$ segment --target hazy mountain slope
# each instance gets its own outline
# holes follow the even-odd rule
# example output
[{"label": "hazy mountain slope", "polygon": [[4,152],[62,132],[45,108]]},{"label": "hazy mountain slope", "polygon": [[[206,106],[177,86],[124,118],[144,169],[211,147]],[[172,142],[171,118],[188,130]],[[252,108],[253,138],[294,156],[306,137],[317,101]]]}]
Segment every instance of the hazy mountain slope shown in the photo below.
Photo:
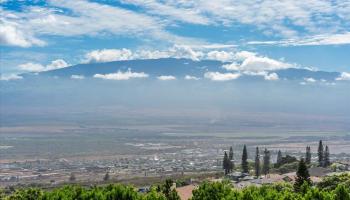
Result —
[{"label": "hazy mountain slope", "polygon": [[[202,61],[195,61],[188,59],[163,58],[163,59],[136,60],[120,61],[101,63],[80,64],[65,68],[45,72],[39,73],[39,75],[46,76],[53,76],[70,78],[73,75],[82,75],[86,77],[92,77],[96,74],[105,74],[114,73],[118,71],[125,71],[129,69],[136,72],[142,72],[147,73],[150,77],[154,77],[162,75],[170,75],[175,76],[178,78],[182,78],[186,75],[201,77],[203,77],[204,73],[210,71],[224,73],[232,72],[233,73],[237,73],[234,71],[227,71],[221,66],[225,64],[219,61],[204,60]],[[313,78],[319,80],[323,79],[329,81],[334,81],[337,76],[341,73],[337,72],[311,71],[312,70],[291,68],[277,71],[270,71],[277,73],[281,79],[298,80],[302,80],[305,78]],[[249,78],[256,79],[257,77],[251,77]]]}]

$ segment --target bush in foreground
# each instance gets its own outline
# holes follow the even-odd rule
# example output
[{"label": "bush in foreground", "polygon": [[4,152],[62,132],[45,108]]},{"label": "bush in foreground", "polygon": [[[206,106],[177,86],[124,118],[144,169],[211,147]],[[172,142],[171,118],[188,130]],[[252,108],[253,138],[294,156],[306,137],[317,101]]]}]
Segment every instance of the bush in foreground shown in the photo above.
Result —
[{"label": "bush in foreground", "polygon": [[[194,190],[192,200],[350,200],[350,188],[349,184],[350,176],[347,174],[327,177],[320,183],[315,186],[310,185],[306,180],[296,192],[292,184],[286,183],[279,183],[268,185],[263,185],[259,187],[255,186],[247,187],[243,189],[236,189],[228,182],[203,182],[198,188]],[[148,193],[138,193],[135,187],[118,184],[112,184],[107,186],[103,186],[86,188],[79,186],[68,186],[62,187],[49,191],[42,190],[37,188],[20,189],[10,194],[6,194],[0,190],[0,199],[3,200],[179,200],[179,196],[172,187],[172,182],[168,179],[165,184],[156,187],[152,187]]]},{"label": "bush in foreground", "polygon": [[337,185],[334,190],[326,190],[313,186],[306,182],[301,186],[299,191],[297,192],[294,191],[293,185],[289,184],[282,184],[264,185],[260,187],[252,186],[247,187],[241,190],[236,189],[232,188],[230,184],[226,183],[211,183],[207,182],[199,186],[199,188],[193,191],[193,196],[192,200],[350,200],[350,191],[345,185],[341,184]]}]

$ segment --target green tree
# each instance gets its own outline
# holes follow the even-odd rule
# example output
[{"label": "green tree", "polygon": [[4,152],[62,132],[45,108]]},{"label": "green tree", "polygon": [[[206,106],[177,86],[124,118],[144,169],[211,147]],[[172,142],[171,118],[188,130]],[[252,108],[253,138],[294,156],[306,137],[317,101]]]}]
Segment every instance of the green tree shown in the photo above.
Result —
[{"label": "green tree", "polygon": [[226,150],[224,153],[223,163],[223,167],[225,175],[226,175],[230,172],[229,168],[230,170],[230,163]]},{"label": "green tree", "polygon": [[107,172],[104,177],[103,179],[104,181],[108,181],[110,178],[109,172]]},{"label": "green tree", "polygon": [[242,156],[242,160],[241,165],[243,174],[244,173],[249,173],[249,167],[247,159],[248,161],[248,154],[247,150],[246,145],[244,145],[243,150]]},{"label": "green tree", "polygon": [[166,179],[164,184],[161,186],[160,187],[159,192],[163,193],[167,200],[180,200],[180,198],[177,193],[174,187],[173,189],[172,186],[174,185],[174,181],[171,179]]},{"label": "green tree", "polygon": [[321,167],[323,167],[324,157],[324,149],[323,145],[322,140],[319,141],[318,152],[318,165]]},{"label": "green tree", "polygon": [[310,163],[311,165],[311,148],[312,147],[308,146],[306,148],[305,163],[309,165]]},{"label": "green tree", "polygon": [[277,165],[279,166],[281,164],[282,158],[282,153],[279,149],[277,156]]},{"label": "green tree", "polygon": [[230,148],[228,157],[229,161],[229,171],[232,172],[234,168],[234,158],[233,157],[234,155],[232,145]]},{"label": "green tree", "polygon": [[72,182],[76,181],[76,177],[74,173],[73,172],[70,174],[69,181]]},{"label": "green tree", "polygon": [[350,173],[344,173],[340,174],[329,176],[324,177],[321,182],[320,181],[317,185],[318,188],[329,191],[334,190],[338,185],[343,184],[348,187],[349,191],[350,189]]},{"label": "green tree", "polygon": [[151,188],[150,192],[149,192],[141,199],[144,200],[167,200],[165,196],[163,195],[165,194],[160,193],[155,190],[155,188]]},{"label": "green tree", "polygon": [[260,158],[259,149],[260,148],[256,147],[256,151],[255,162],[255,175],[256,177],[260,177],[261,172],[259,171],[261,170],[260,167]]},{"label": "green tree", "polygon": [[295,191],[300,191],[301,187],[304,183],[310,185],[311,185],[311,181],[307,166],[303,158],[300,159],[302,160],[300,160],[296,174],[297,175],[295,179],[294,187]]},{"label": "green tree", "polygon": [[267,176],[265,175],[269,174],[270,170],[270,152],[265,148],[264,152],[263,161],[263,170],[262,170],[264,175]]},{"label": "green tree", "polygon": [[350,200],[350,191],[346,188],[344,184],[339,184],[335,190],[334,192],[335,194],[335,200]]},{"label": "green tree", "polygon": [[200,185],[198,189],[196,189],[192,192],[193,196],[191,200],[221,200],[238,199],[240,198],[236,198],[239,194],[240,193],[234,191],[229,183],[213,182],[214,183],[205,182]]},{"label": "green tree", "polygon": [[324,167],[327,167],[331,165],[330,158],[330,154],[328,146],[326,146],[324,154]]}]

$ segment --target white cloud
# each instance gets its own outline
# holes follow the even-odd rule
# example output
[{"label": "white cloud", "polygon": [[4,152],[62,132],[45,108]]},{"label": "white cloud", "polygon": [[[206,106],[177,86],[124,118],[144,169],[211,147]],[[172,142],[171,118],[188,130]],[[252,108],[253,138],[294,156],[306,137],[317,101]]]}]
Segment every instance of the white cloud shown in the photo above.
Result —
[{"label": "white cloud", "polygon": [[256,53],[247,51],[240,51],[236,53],[235,56],[237,60],[243,61],[248,58],[252,57],[256,57]]},{"label": "white cloud", "polygon": [[235,54],[233,52],[221,51],[211,51],[207,53],[207,57],[206,58],[210,60],[216,60],[224,62],[233,61],[235,58]]},{"label": "white cloud", "polygon": [[28,63],[21,64],[17,67],[19,67],[19,69],[30,72],[39,72],[52,70],[64,68],[69,66],[69,64],[65,61],[61,59],[58,59],[51,62],[51,63],[45,66],[41,64],[37,63],[28,62]]},{"label": "white cloud", "polygon": [[51,63],[46,66],[45,71],[58,69],[67,67],[70,65],[67,62],[62,59],[58,59],[51,62]]},{"label": "white cloud", "polygon": [[132,54],[131,50],[123,48],[124,49],[111,49],[95,50],[90,52],[85,55],[85,62],[92,63],[107,62],[123,60],[128,60],[132,59]]},{"label": "white cloud", "polygon": [[192,9],[182,8],[180,8],[175,5],[171,5],[169,1],[169,3],[165,2],[159,2],[155,0],[146,0],[148,1],[140,0],[123,0],[124,3],[134,4],[135,5],[144,7],[146,12],[155,15],[165,16],[173,20],[178,21],[195,24],[200,24],[205,25],[209,24],[209,20],[206,16],[202,15],[197,11]]},{"label": "white cloud", "polygon": [[253,71],[272,70],[276,70],[289,68],[293,65],[276,60],[267,57],[263,57],[253,56],[245,59],[240,66],[240,69],[245,70]]},{"label": "white cloud", "polygon": [[0,79],[1,81],[5,81],[16,80],[23,79],[23,77],[16,74],[4,75],[1,74]]},{"label": "white cloud", "polygon": [[215,81],[224,81],[233,80],[238,78],[242,75],[239,73],[228,73],[212,72],[206,72],[204,75],[205,78]]},{"label": "white cloud", "polygon": [[317,82],[315,81],[318,81],[313,78],[309,77],[310,78],[304,78],[305,82],[312,83]]},{"label": "white cloud", "polygon": [[85,76],[81,75],[71,75],[71,79],[77,79],[82,80],[80,79],[85,79]]},{"label": "white cloud", "polygon": [[185,80],[199,80],[201,79],[195,76],[187,75],[185,76]]},{"label": "white cloud", "polygon": [[279,80],[279,78],[278,74],[274,73],[271,73],[264,76],[265,81],[266,80],[271,80],[271,81],[275,80]]},{"label": "white cloud", "polygon": [[277,41],[254,41],[248,42],[248,44],[257,45],[261,44],[262,45],[269,45],[290,46],[309,46],[330,45],[339,45],[350,44],[350,32],[345,32],[347,33],[331,34],[317,35],[301,38],[292,39]]},{"label": "white cloud", "polygon": [[199,61],[200,60],[204,57],[204,53],[200,51],[196,51],[191,48],[190,46],[186,45],[175,45],[167,51],[169,51],[169,53],[170,57],[179,58],[187,58],[191,59],[195,61]]},{"label": "white cloud", "polygon": [[209,50],[212,49],[216,50],[223,49],[232,49],[236,47],[237,47],[237,45],[231,44],[225,44],[215,43],[212,43],[208,44],[191,44],[190,46],[195,49],[205,49]]},{"label": "white cloud", "polygon": [[160,80],[165,81],[172,80],[176,80],[176,77],[171,75],[160,75],[162,76],[158,76],[157,79]]},{"label": "white cloud", "polygon": [[153,50],[155,51],[145,50],[141,50],[134,53],[133,58],[138,59],[153,59],[166,58],[170,57],[169,52],[165,51]]},{"label": "white cloud", "polygon": [[314,33],[333,32],[341,30],[347,30],[349,25],[350,16],[349,12],[350,8],[350,4],[346,1],[337,0],[333,1],[315,0],[305,1],[301,0],[287,1],[271,1],[251,0],[253,1],[239,0],[234,1],[222,0],[213,1],[207,0],[168,1],[146,0],[124,0],[125,3],[133,4],[140,7],[148,13],[152,15],[161,16],[172,22],[175,20],[187,23],[232,26],[238,24],[245,24],[254,26],[259,30],[267,35],[275,34],[286,37],[300,35],[303,33]]},{"label": "white cloud", "polygon": [[34,72],[40,72],[45,70],[45,67],[42,65],[37,63],[33,63],[29,62],[30,63],[21,64],[17,67],[20,67],[18,68],[25,71]]},{"label": "white cloud", "polygon": [[342,72],[340,76],[335,79],[339,81],[350,80],[350,73],[346,72]]},{"label": "white cloud", "polygon": [[241,72],[245,75],[252,76],[265,76],[269,74],[265,71],[257,71],[259,72],[251,71],[245,71]]},{"label": "white cloud", "polygon": [[232,45],[225,45],[221,46],[216,44],[215,46],[209,46],[207,47],[202,45],[193,47],[188,45],[175,45],[165,50],[142,50],[132,51],[128,49],[110,49],[94,50],[85,54],[85,58],[83,62],[91,63],[106,62],[123,60],[142,59],[148,59],[171,58],[184,58],[191,59],[195,61],[203,60],[204,59],[217,60],[225,62],[233,60],[236,56],[234,52],[228,51],[218,51],[216,50],[208,52],[208,49],[217,48],[228,48]]},{"label": "white cloud", "polygon": [[232,71],[237,71],[241,70],[240,64],[239,64],[236,62],[231,62],[233,63],[223,65],[222,67],[227,70]]},{"label": "white cloud", "polygon": [[277,73],[269,73],[265,71],[257,71],[259,72],[251,71],[244,71],[242,72],[244,75],[253,76],[263,76],[265,80],[273,81],[275,80],[279,80],[279,77]]},{"label": "white cloud", "polygon": [[11,23],[6,24],[2,22],[1,23],[1,18],[0,21],[0,45],[18,46],[23,47],[29,47],[35,45],[40,46],[44,46],[46,43],[32,36],[31,36],[30,32],[28,32],[24,33],[24,32],[17,28],[15,24],[9,24]]},{"label": "white cloud", "polygon": [[119,71],[117,73],[103,74],[96,74],[92,77],[97,78],[98,78],[110,80],[128,80],[134,78],[147,78],[149,75],[143,72],[132,72],[129,68],[129,70],[125,72]]},{"label": "white cloud", "polygon": [[[346,1],[337,0],[333,1],[317,0],[304,1],[300,0],[288,1],[254,0],[250,1],[242,0],[231,1],[225,0],[212,1],[208,0],[167,1],[149,0],[123,0],[122,3],[135,5],[138,9],[128,9],[128,6],[118,6],[109,4],[80,0],[50,0],[43,6],[22,6],[21,12],[12,10],[1,9],[1,21],[6,21],[12,28],[6,28],[6,41],[10,44],[20,46],[41,45],[45,43],[37,37],[56,35],[61,36],[76,36],[87,35],[95,37],[102,35],[113,35],[140,38],[145,41],[154,40],[173,44],[198,42],[203,40],[179,36],[167,30],[168,28],[183,25],[176,22],[182,22],[192,24],[197,24],[215,27],[227,27],[241,25],[248,25],[269,36],[274,35],[281,36],[285,38],[300,38],[318,34],[326,35],[333,34],[332,38],[322,38],[316,43],[335,44],[343,44],[344,40],[348,41],[348,37],[344,31],[349,29],[350,11],[350,4]],[[12,35],[16,35],[15,39],[8,39]]]},{"label": "white cloud", "polygon": [[256,55],[256,53],[244,51],[240,51],[242,52],[237,52],[235,56],[238,61],[242,60],[241,61],[241,63],[234,62],[230,64],[223,65],[223,66],[226,70],[241,71],[259,72],[263,71],[267,71],[285,69],[293,67],[295,67],[294,65],[280,61],[272,59],[267,57],[261,56]]},{"label": "white cloud", "polygon": [[[173,24],[169,21],[147,14],[130,10],[120,7],[94,2],[82,0],[77,0],[73,1],[67,0],[50,0],[43,6],[25,6],[19,11],[1,9],[0,21],[5,21],[9,24],[16,24],[15,28],[10,29],[6,26],[6,36],[11,37],[15,32],[17,40],[11,40],[14,45],[26,47],[33,45],[42,45],[46,43],[36,38],[40,36],[50,36],[52,35],[69,37],[74,36],[82,36],[86,35],[94,37],[110,35],[117,35],[121,36],[142,38],[143,40],[158,41],[171,44],[178,43],[191,43],[198,40],[175,35],[166,30],[166,26]],[[6,41],[12,39],[7,37]]]}]

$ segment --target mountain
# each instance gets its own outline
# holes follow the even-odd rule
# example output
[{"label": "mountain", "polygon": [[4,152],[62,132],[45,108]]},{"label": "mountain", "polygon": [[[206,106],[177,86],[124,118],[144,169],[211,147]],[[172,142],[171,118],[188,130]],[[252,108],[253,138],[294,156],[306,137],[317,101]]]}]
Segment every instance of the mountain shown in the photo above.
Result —
[{"label": "mountain", "polygon": [[[54,124],[77,124],[114,126],[116,124],[142,127],[146,125],[157,127],[165,124],[186,131],[198,130],[195,126],[215,126],[215,130],[233,130],[225,128],[230,127],[239,132],[249,127],[259,131],[282,130],[298,131],[309,130],[323,131],[328,130],[338,131],[349,130],[350,97],[349,88],[349,81],[334,81],[340,74],[336,72],[327,72],[293,68],[268,72],[268,76],[274,73],[278,74],[279,80],[265,78],[267,73],[257,74],[241,72],[242,76],[235,76],[236,71],[228,71],[221,66],[226,63],[207,60],[197,61],[182,59],[167,58],[165,59],[118,61],[115,62],[82,64],[55,70],[42,72],[37,74],[23,74],[23,79],[1,82],[0,99],[1,120],[0,125],[18,125],[47,123]],[[209,77],[204,75],[209,72],[213,72],[219,78],[229,78],[228,81],[214,81]],[[113,80],[105,80],[106,74],[117,73],[125,79]],[[175,76],[177,80],[173,81],[158,80],[157,76],[162,75]],[[147,78],[140,78],[126,77],[135,72],[137,76],[148,74]],[[185,75],[200,77],[201,79],[184,80]],[[79,80],[72,78],[72,74],[77,76]],[[94,78],[95,74],[100,74],[98,78]]]},{"label": "mountain", "polygon": [[[171,75],[180,79],[187,75],[202,77],[206,72],[237,73],[236,71],[228,71],[222,67],[225,63],[218,61],[209,60],[195,61],[188,59],[164,58],[160,59],[133,60],[96,63],[80,64],[68,67],[39,73],[40,76],[51,76],[69,78],[73,75],[80,75],[86,77],[92,77],[96,74],[106,74],[115,73],[119,71],[125,72],[129,69],[134,72],[143,72],[149,75],[150,78],[154,78],[163,75]],[[333,81],[341,74],[338,72],[334,72],[316,71],[299,68],[290,68],[281,70],[269,71],[269,73],[276,73],[280,79],[295,80],[303,80],[306,78],[312,78],[316,80]],[[244,75],[239,79],[261,79],[261,76],[252,76]]]}]

